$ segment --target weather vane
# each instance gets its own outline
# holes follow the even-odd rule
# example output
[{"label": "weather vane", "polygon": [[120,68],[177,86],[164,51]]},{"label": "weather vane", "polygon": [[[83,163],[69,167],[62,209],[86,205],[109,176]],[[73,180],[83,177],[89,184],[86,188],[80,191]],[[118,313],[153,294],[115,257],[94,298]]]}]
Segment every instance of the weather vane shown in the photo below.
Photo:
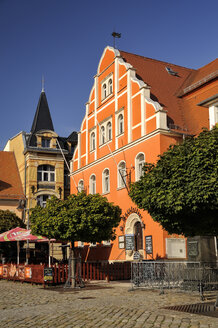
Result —
[{"label": "weather vane", "polygon": [[115,47],[115,39],[117,38],[121,38],[121,33],[118,33],[114,31],[112,34],[114,41],[114,49]]}]

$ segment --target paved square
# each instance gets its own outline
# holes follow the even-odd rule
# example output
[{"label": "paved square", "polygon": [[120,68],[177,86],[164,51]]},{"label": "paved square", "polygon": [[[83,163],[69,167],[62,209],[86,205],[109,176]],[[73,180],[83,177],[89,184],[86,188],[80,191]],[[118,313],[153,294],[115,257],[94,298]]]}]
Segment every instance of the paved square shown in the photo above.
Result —
[{"label": "paved square", "polygon": [[54,288],[50,287],[45,289],[41,286],[24,283],[0,280],[0,327],[24,327],[33,328],[40,327],[77,328],[82,327],[86,328],[97,327],[121,328],[119,327],[132,328],[168,327],[175,328],[207,328],[218,327],[218,319],[194,314],[172,311],[162,308],[171,305],[198,303],[200,300],[198,293],[187,293],[176,291],[167,291],[161,296],[158,291],[137,290],[131,291],[131,283],[113,282],[94,282],[81,289],[72,290],[68,289],[64,292],[61,287]]}]

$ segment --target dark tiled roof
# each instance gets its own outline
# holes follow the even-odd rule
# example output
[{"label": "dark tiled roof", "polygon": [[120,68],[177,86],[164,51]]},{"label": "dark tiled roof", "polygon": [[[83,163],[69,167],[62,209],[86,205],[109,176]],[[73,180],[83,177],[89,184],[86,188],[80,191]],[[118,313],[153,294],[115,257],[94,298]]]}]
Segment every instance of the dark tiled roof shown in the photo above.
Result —
[{"label": "dark tiled roof", "polygon": [[14,154],[13,152],[1,151],[0,152],[0,199],[19,199],[23,197],[24,197],[20,176],[18,170],[17,165]]},{"label": "dark tiled roof", "polygon": [[[151,97],[154,101],[158,101],[163,108],[167,111],[168,123],[178,126],[182,129],[186,130],[186,123],[182,111],[183,100],[177,97],[176,94],[181,87],[184,83],[187,78],[194,72],[194,70],[176,65],[161,61],[137,55],[129,53],[123,51],[119,51],[124,60],[132,65],[136,69],[136,73],[137,77],[143,81],[151,87]],[[178,74],[175,75],[168,74],[167,67]]]},{"label": "dark tiled roof", "polygon": [[215,59],[215,60],[193,72],[192,73],[185,82],[182,87],[178,94],[180,96],[181,96],[197,88],[211,80],[217,78],[218,74],[218,58]]},{"label": "dark tiled roof", "polygon": [[67,138],[68,141],[77,143],[78,139],[78,135],[76,131],[73,131]]},{"label": "dark tiled roof", "polygon": [[44,130],[49,130],[54,131],[53,123],[51,118],[50,111],[48,106],[47,99],[45,93],[46,92],[41,92],[41,93],[36,111],[32,126],[31,131],[32,134],[36,133],[37,131]]}]

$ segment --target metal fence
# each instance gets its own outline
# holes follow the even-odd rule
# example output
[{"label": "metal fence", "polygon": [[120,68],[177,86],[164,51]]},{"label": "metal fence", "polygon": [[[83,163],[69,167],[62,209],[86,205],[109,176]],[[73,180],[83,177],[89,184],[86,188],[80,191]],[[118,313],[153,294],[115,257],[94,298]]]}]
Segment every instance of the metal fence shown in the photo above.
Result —
[{"label": "metal fence", "polygon": [[131,268],[131,280],[133,288],[141,287],[150,288],[157,288],[161,289],[168,288],[179,288],[184,290],[197,291],[201,291],[201,289],[208,290],[213,290],[218,289],[218,267],[217,263],[210,264],[206,263],[194,262],[149,261],[144,261],[142,262],[136,262],[132,263]]}]

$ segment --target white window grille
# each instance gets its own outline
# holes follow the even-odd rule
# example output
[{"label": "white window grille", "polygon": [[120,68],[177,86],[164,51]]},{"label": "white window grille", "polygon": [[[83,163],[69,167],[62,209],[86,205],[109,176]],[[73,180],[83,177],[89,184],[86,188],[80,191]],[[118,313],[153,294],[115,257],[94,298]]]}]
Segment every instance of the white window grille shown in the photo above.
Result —
[{"label": "white window grille", "polygon": [[44,195],[37,196],[37,205],[43,207],[47,206],[46,205],[47,200],[50,199],[51,196],[49,195],[44,194]]},{"label": "white window grille", "polygon": [[55,180],[55,167],[50,165],[39,165],[37,171],[37,179],[39,183],[39,181],[43,181],[54,182]]},{"label": "white window grille", "polygon": [[90,138],[90,147],[91,151],[95,150],[95,132],[92,132]]},{"label": "white window grille", "polygon": [[145,157],[143,153],[141,153],[137,155],[136,160],[136,181],[138,181],[139,180],[142,175],[143,177],[144,172],[143,169],[145,162]]},{"label": "white window grille", "polygon": [[112,138],[112,123],[110,122],[108,122],[106,127],[107,137],[107,141],[110,141]]},{"label": "white window grille", "polygon": [[106,193],[110,191],[110,181],[109,170],[107,169],[106,168],[103,172],[103,193]]},{"label": "white window grille", "polygon": [[50,148],[50,139],[48,138],[42,138],[41,141],[41,146],[44,148]]},{"label": "white window grille", "polygon": [[126,164],[123,160],[123,162],[119,163],[118,168],[118,188],[124,188],[126,183]]},{"label": "white window grille", "polygon": [[118,117],[118,135],[123,133],[124,131],[124,121],[123,114],[120,114]]},{"label": "white window grille", "polygon": [[95,175],[91,175],[90,180],[90,194],[95,194],[96,192],[96,179]]},{"label": "white window grille", "polygon": [[78,192],[82,192],[84,189],[84,181],[82,180],[80,180],[78,184]]}]

